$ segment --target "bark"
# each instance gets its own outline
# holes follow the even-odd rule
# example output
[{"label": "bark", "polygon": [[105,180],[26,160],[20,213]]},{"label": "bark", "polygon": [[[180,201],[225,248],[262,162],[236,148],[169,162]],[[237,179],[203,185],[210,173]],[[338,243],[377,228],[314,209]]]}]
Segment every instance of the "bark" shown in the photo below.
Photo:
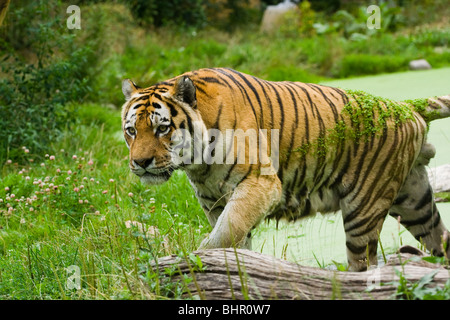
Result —
[{"label": "bark", "polygon": [[7,10],[10,2],[10,0],[0,0],[0,26],[1,26],[4,19],[6,15]]},{"label": "bark", "polygon": [[[160,258],[153,266],[168,278],[168,269],[173,271],[169,281],[178,282],[185,287],[185,297],[198,297],[202,299],[339,299],[394,299],[397,292],[399,277],[399,273],[411,283],[416,283],[426,275],[435,274],[430,281],[426,281],[426,286],[430,287],[437,286],[443,287],[449,279],[449,270],[438,264],[432,264],[421,259],[422,252],[408,246],[397,254],[392,256],[384,266],[364,272],[353,272],[337,271],[299,265],[295,263],[275,258],[271,256],[243,249],[214,249],[194,252],[187,257],[171,256]],[[190,279],[187,284],[183,279]]]}]

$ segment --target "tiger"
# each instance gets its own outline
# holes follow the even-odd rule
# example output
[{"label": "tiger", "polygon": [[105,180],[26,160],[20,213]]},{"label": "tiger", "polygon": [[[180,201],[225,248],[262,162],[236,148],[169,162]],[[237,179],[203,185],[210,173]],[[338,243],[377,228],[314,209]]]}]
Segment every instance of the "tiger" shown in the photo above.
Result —
[{"label": "tiger", "polygon": [[[402,225],[433,254],[441,256],[449,254],[448,231],[440,217],[425,168],[437,150],[426,141],[430,121],[450,116],[450,96],[396,102],[365,93],[316,84],[289,81],[271,82],[228,68],[204,68],[188,72],[143,89],[129,79],[122,80],[122,89],[125,99],[121,114],[123,134],[129,150],[129,168],[143,183],[158,184],[166,182],[175,170],[184,171],[212,228],[198,248],[202,250],[215,248],[236,247],[251,249],[251,233],[260,222],[270,219],[292,221],[318,213],[342,212],[349,271],[365,271],[369,267],[377,265],[377,249],[379,233],[388,214],[399,219]],[[225,133],[230,130],[259,133],[261,144],[250,146],[250,135],[244,136],[244,146],[239,147],[236,137]],[[252,160],[253,149],[266,155]],[[217,161],[208,161],[204,154],[215,155]],[[179,161],[178,152],[186,161]],[[224,161],[231,154],[231,161]]]}]

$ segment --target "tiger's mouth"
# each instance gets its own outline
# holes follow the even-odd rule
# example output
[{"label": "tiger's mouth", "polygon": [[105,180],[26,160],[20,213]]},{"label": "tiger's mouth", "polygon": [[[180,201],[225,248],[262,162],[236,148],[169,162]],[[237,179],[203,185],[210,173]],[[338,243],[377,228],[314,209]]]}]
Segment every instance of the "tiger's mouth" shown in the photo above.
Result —
[{"label": "tiger's mouth", "polygon": [[137,174],[140,178],[141,182],[144,184],[161,184],[169,180],[174,170],[173,168],[168,168],[160,170],[156,173],[151,173],[153,172],[146,171],[142,174]]}]

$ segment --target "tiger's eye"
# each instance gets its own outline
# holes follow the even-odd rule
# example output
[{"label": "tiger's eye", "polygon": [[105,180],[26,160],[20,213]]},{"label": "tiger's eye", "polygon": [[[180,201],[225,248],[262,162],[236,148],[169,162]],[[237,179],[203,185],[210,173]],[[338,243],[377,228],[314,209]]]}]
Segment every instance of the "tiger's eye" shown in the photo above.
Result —
[{"label": "tiger's eye", "polygon": [[136,129],[132,127],[130,127],[126,129],[127,133],[130,135],[135,135],[136,133]]},{"label": "tiger's eye", "polygon": [[166,132],[168,128],[169,127],[165,125],[161,125],[158,127],[158,131],[161,132]]}]

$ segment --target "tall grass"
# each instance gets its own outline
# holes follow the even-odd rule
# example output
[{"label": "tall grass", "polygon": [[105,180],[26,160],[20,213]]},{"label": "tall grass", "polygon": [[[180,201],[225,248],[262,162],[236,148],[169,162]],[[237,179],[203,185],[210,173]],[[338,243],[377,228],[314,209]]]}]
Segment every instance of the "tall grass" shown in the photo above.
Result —
[{"label": "tall grass", "polygon": [[[41,155],[43,161],[35,161],[39,155],[31,154],[27,148],[23,148],[28,164],[22,165],[8,163],[3,167],[0,189],[0,299],[83,299],[154,298],[165,293],[142,284],[155,277],[148,269],[148,258],[194,250],[202,239],[208,225],[184,174],[178,173],[166,184],[160,188],[144,186],[130,174],[127,165],[127,150],[122,141],[119,112],[89,104],[80,107],[79,122],[74,131],[66,132],[60,141],[49,148],[58,152]],[[65,268],[76,266],[80,269],[81,290],[69,290],[66,285],[70,274]]]}]

